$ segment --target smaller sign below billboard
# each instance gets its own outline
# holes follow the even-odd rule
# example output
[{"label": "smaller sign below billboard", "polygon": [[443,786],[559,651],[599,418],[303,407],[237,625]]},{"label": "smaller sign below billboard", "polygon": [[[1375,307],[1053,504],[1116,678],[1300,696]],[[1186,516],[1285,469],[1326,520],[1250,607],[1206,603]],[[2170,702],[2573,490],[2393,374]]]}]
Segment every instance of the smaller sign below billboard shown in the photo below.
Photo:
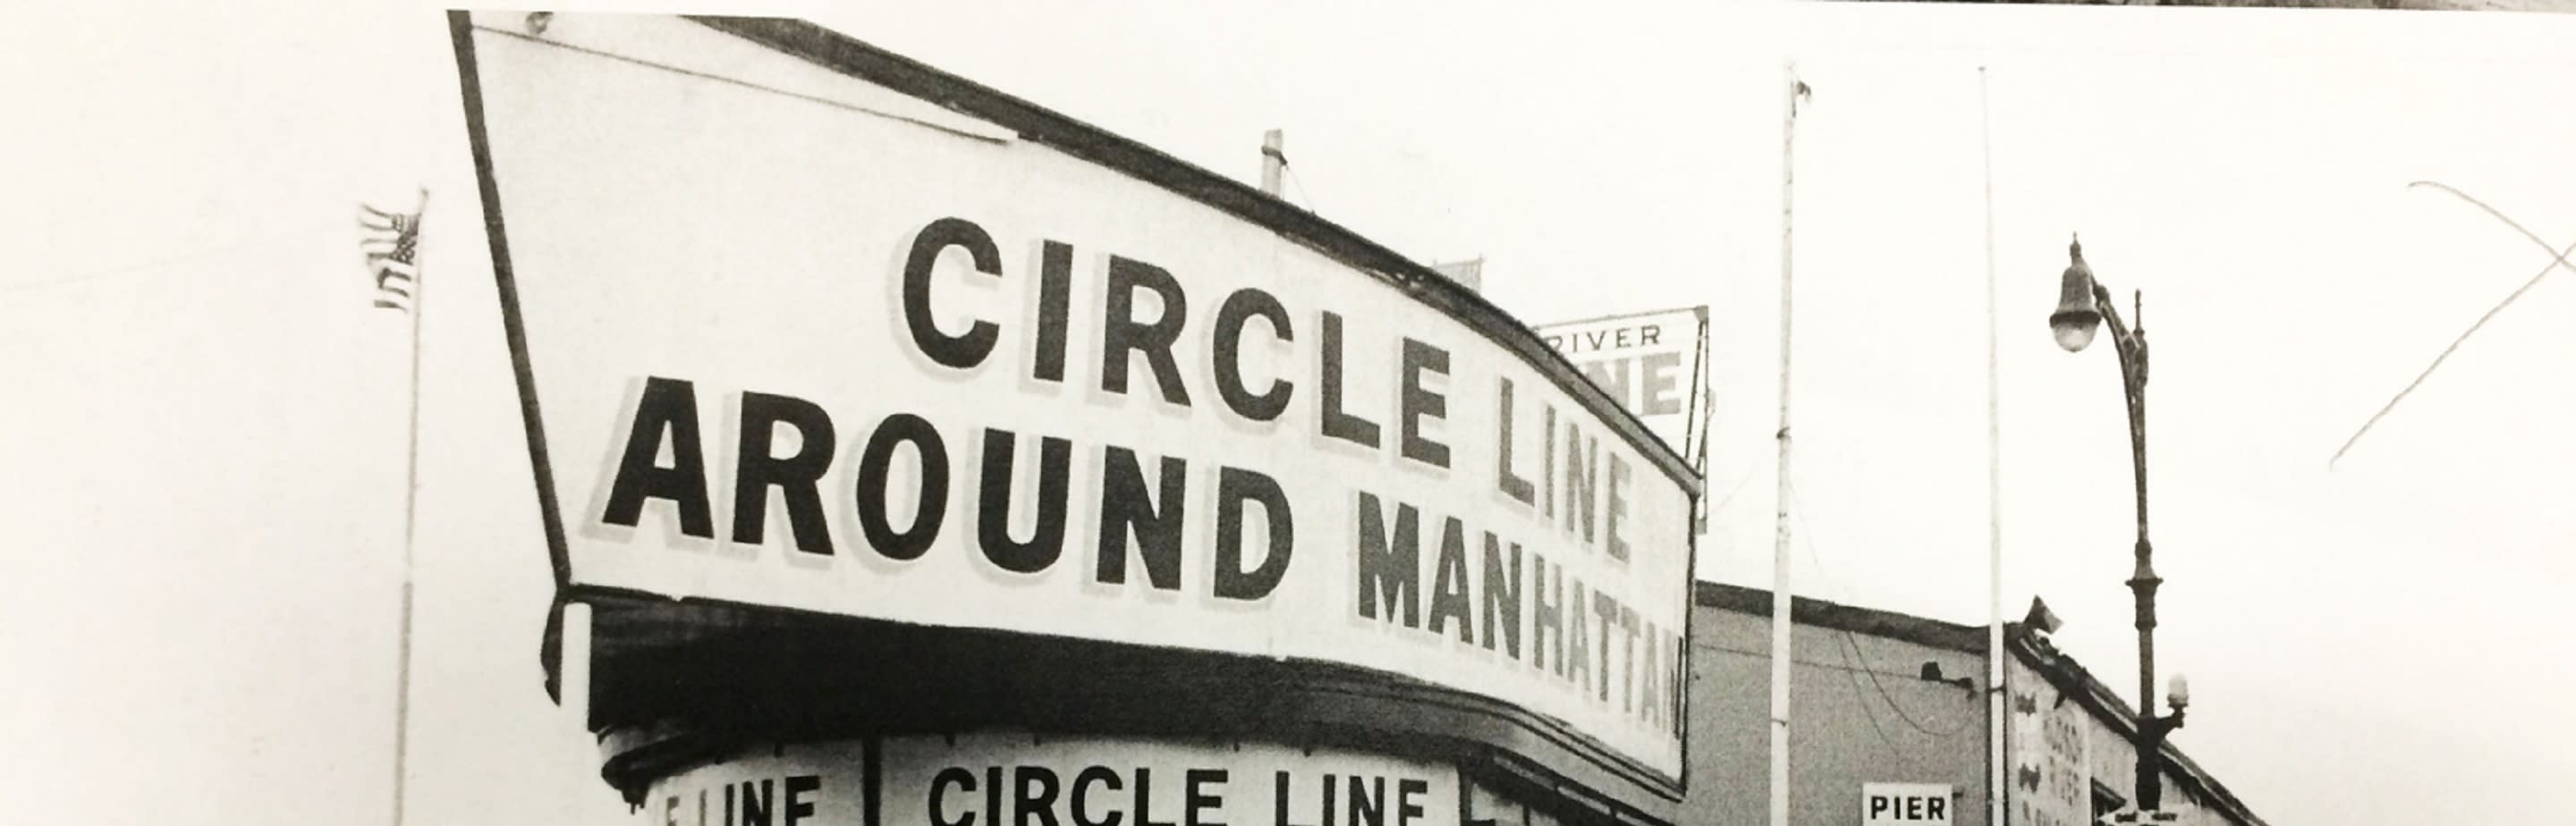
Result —
[{"label": "smaller sign below billboard", "polygon": [[1956,795],[1952,786],[1944,784],[1888,783],[1864,783],[1861,804],[1862,826],[1946,826],[1955,822]]},{"label": "smaller sign below billboard", "polygon": [[657,780],[635,811],[639,823],[654,826],[737,826],[741,824],[774,824],[778,826],[813,826],[866,822],[864,744],[855,742],[784,745],[704,765]]},{"label": "smaller sign below billboard", "polygon": [[1454,822],[1459,807],[1455,768],[1373,755],[1254,742],[1193,742],[979,733],[952,736],[888,738],[884,745],[882,826],[990,826],[1037,823],[1077,826],[1227,826],[1424,826]]},{"label": "smaller sign below billboard", "polygon": [[1267,743],[1041,736],[1019,733],[980,732],[968,734],[888,737],[879,740],[757,746],[741,753],[658,779],[637,809],[642,823],[660,826],[820,826],[868,822],[886,826],[1000,826],[1035,823],[1063,826],[1422,826],[1455,822],[1459,796],[1456,768],[1377,755]]}]

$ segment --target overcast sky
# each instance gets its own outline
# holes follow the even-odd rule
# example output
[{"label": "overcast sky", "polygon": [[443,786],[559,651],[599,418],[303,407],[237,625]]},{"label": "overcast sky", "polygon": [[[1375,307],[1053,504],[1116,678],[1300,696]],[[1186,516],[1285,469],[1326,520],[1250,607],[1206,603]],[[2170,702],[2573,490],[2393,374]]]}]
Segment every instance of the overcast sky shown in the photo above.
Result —
[{"label": "overcast sky", "polygon": [[[2566,593],[2576,582],[2576,432],[2575,274],[2554,274],[2495,320],[2331,472],[2334,448],[2460,331],[2549,262],[2548,254],[2473,206],[2408,182],[2438,179],[2481,198],[2558,246],[2576,233],[2576,17],[2498,14],[1857,5],[1033,4],[861,2],[758,10],[803,16],[1242,179],[1256,178],[1261,130],[1286,129],[1292,200],[1422,261],[1485,256],[1487,294],[1529,322],[1711,304],[1718,429],[1709,492],[1722,501],[1702,577],[1769,586],[1778,377],[1783,62],[1793,58],[1815,93],[1797,129],[1793,504],[1798,593],[1969,623],[1987,618],[1986,267],[1978,66],[1988,66],[2001,367],[2007,614],[2041,594],[2067,622],[2059,643],[2125,695],[2134,683],[2129,460],[2117,373],[2107,342],[2067,355],[2046,334],[2070,232],[2115,293],[2144,290],[2154,364],[2149,409],[2163,667],[2192,674],[2196,700],[2179,744],[2274,823],[2544,822],[2576,765]],[[427,4],[266,3],[219,12],[62,5],[21,13],[0,39],[12,127],[0,164],[0,381],[0,528],[0,660],[21,677],[0,706],[0,765],[27,791],[12,812],[135,822],[347,822],[386,806],[401,535],[407,326],[367,306],[349,205],[432,188],[422,410],[415,822],[621,815],[540,689],[536,650],[549,584],[442,16]]]}]

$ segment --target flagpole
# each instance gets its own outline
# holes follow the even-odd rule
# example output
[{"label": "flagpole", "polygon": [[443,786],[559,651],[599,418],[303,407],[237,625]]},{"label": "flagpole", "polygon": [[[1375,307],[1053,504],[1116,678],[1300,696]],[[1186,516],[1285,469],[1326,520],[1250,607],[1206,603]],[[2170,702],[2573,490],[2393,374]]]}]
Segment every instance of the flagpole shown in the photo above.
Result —
[{"label": "flagpole", "polygon": [[1798,101],[1804,88],[1793,62],[1786,67],[1782,184],[1781,313],[1780,330],[1779,428],[1777,432],[1777,481],[1771,660],[1771,704],[1769,808],[1771,826],[1789,826],[1789,764],[1792,597],[1790,567],[1789,497],[1791,436],[1789,427],[1792,306],[1792,231],[1795,121]]},{"label": "flagpole", "polygon": [[1989,584],[1988,679],[1989,767],[1988,778],[1989,826],[2003,826],[2005,805],[2004,670],[2002,495],[1997,295],[1991,163],[1991,129],[1986,66],[1979,66],[1982,165],[1983,163],[1985,214],[1987,332],[1989,425]]},{"label": "flagpole", "polygon": [[[393,824],[400,826],[405,822],[405,799],[407,780],[408,718],[411,676],[414,593],[413,563],[415,542],[420,402],[422,316],[425,309],[425,280],[420,269],[421,253],[415,246],[410,308],[410,350],[403,555],[401,581],[395,739],[394,752]],[[424,219],[428,190],[422,188],[414,221]]]}]

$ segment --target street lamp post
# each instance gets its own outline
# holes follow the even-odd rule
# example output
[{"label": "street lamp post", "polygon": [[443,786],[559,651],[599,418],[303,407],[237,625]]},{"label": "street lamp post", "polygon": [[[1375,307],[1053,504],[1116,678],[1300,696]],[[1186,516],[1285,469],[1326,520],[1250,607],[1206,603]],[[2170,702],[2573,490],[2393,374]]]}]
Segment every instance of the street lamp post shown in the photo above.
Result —
[{"label": "street lamp post", "polygon": [[2188,699],[2187,683],[2177,675],[2170,694],[2171,714],[2154,715],[2154,661],[2153,630],[2156,624],[2155,593],[2162,580],[2154,573],[2148,527],[2144,399],[2148,373],[2148,346],[2144,337],[2142,298],[2132,293],[2139,327],[2124,323],[2108,290],[2096,280],[2082,255],[2080,242],[2070,242],[2071,263],[2063,275],[2061,304],[2049,321],[2058,344],[2069,352],[2081,351],[2094,339],[2096,327],[2107,321],[2124,381],[2135,482],[2136,522],[2135,567],[2127,584],[2135,596],[2135,624],[2139,637],[2139,717],[2134,745],[2137,753],[2136,796],[2139,810],[2149,812],[2161,809],[2161,748],[2167,733],[2182,726]]}]

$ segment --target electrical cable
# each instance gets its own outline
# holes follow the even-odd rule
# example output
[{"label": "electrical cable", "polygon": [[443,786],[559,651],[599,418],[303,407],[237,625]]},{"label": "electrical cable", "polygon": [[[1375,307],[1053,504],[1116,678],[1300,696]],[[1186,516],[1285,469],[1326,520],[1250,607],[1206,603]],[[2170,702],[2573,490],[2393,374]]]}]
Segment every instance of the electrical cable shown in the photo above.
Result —
[{"label": "electrical cable", "polygon": [[[1750,658],[1761,658],[1769,656],[1764,651],[1713,644],[1694,642],[1693,648],[1703,650],[1738,655]],[[1851,666],[1848,657],[1839,657],[1840,662],[1803,659],[1798,659],[1793,656],[1793,664],[1841,671],[1866,670],[1866,667]],[[1915,678],[1915,674],[1896,671],[1879,671],[1884,675],[1905,678]]]},{"label": "electrical cable", "polygon": [[1714,504],[1707,506],[1706,511],[1711,518],[1735,498],[1760,468],[1748,469],[1749,470],[1739,476],[1738,480],[1732,485],[1728,493]]},{"label": "electrical cable", "polygon": [[[1902,721],[1919,733],[1936,738],[1948,738],[1966,729],[1965,725],[1954,727],[1948,731],[1935,731],[1916,720],[1897,702],[1872,670],[1856,665],[1853,671],[1869,674],[1871,683],[1880,697]],[[1804,518],[1804,504],[1792,479],[1789,490],[1794,515],[1805,538],[1811,560],[1818,568],[1819,573],[1839,585],[1841,581],[1825,570],[1815,532]],[[1837,629],[1850,649],[1849,657],[1865,662],[1867,658],[1858,645],[1856,635],[1847,629]],[[1869,704],[1864,700],[1865,711]]]},{"label": "electrical cable", "polygon": [[1311,213],[1320,214],[1320,206],[1303,183],[1302,178],[1282,153],[1281,158],[1281,167],[1291,181],[1297,188],[1299,195],[1306,203],[1307,210]]}]

